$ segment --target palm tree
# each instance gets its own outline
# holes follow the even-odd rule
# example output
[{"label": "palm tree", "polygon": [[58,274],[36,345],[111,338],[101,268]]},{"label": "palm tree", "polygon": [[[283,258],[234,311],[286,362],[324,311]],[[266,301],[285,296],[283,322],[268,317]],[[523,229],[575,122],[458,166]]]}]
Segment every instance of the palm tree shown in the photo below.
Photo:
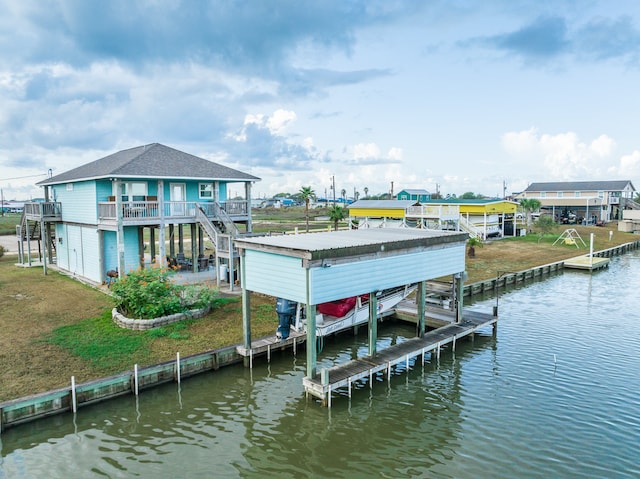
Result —
[{"label": "palm tree", "polygon": [[475,257],[475,250],[476,246],[480,247],[484,246],[481,240],[475,237],[470,237],[467,242],[468,248],[468,253],[467,251],[468,256],[472,258]]},{"label": "palm tree", "polygon": [[520,202],[521,206],[525,212],[527,221],[527,230],[530,230],[531,226],[531,219],[532,221],[531,214],[532,212],[539,209],[541,205],[540,201],[534,198],[523,198]]},{"label": "palm tree", "polygon": [[346,202],[346,189],[343,188],[341,191],[341,196],[343,199],[343,204],[347,203]]},{"label": "palm tree", "polygon": [[368,196],[368,191],[369,191],[368,187],[365,186],[363,190],[364,190],[365,198],[369,197]]},{"label": "palm tree", "polygon": [[300,197],[305,203],[306,230],[306,232],[309,232],[309,204],[310,200],[315,198],[315,193],[311,186],[303,186],[299,192]]},{"label": "palm tree", "polygon": [[344,220],[346,216],[345,214],[345,210],[342,206],[334,205],[328,210],[330,220],[334,222],[334,230],[338,230],[338,222]]}]

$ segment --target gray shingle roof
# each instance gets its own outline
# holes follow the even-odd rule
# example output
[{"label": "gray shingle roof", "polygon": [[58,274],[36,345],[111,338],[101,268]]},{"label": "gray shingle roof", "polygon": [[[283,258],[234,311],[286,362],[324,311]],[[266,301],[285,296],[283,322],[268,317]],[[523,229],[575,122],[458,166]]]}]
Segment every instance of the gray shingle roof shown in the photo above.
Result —
[{"label": "gray shingle roof", "polygon": [[636,191],[630,180],[621,180],[619,181],[587,181],[565,182],[543,182],[533,183],[524,190],[527,192],[538,192],[543,191],[547,192],[554,191],[572,191],[622,191],[630,184],[633,191]]},{"label": "gray shingle roof", "polygon": [[166,146],[158,143],[151,144],[120,151],[37,183],[39,185],[48,185],[92,179],[107,178],[160,178],[195,179],[238,181],[259,181],[260,178]]}]

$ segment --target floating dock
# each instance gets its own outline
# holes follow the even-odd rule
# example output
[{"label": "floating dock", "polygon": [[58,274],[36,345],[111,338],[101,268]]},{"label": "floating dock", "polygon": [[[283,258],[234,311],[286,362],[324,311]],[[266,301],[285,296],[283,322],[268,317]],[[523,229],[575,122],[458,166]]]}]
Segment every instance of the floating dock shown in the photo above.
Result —
[{"label": "floating dock", "polygon": [[564,261],[564,268],[571,269],[589,270],[590,271],[597,270],[608,266],[610,259],[605,257],[598,257],[587,254],[569,259]]},{"label": "floating dock", "polygon": [[312,378],[304,377],[303,383],[306,393],[322,400],[323,404],[330,407],[332,391],[346,386],[350,397],[352,383],[361,379],[368,379],[371,387],[373,380],[373,376],[380,372],[385,372],[390,379],[392,367],[401,364],[405,364],[408,371],[410,359],[420,357],[424,363],[426,353],[432,353],[439,357],[441,347],[447,344],[451,344],[454,351],[457,339],[472,335],[477,329],[491,325],[495,328],[498,318],[492,315],[471,311],[464,311],[462,321],[458,323],[453,323],[429,332],[422,337],[415,337],[380,351],[374,356],[365,356],[321,371]]}]

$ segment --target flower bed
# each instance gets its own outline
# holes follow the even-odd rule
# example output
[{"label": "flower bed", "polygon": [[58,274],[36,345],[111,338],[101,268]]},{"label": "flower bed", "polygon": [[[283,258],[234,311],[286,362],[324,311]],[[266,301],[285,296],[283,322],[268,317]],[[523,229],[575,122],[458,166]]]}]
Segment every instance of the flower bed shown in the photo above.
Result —
[{"label": "flower bed", "polygon": [[210,307],[199,309],[195,309],[185,313],[177,313],[152,319],[131,319],[118,312],[116,308],[112,308],[112,317],[115,323],[120,327],[124,329],[137,330],[146,330],[167,325],[176,322],[187,319],[194,319],[203,317],[210,312]]}]

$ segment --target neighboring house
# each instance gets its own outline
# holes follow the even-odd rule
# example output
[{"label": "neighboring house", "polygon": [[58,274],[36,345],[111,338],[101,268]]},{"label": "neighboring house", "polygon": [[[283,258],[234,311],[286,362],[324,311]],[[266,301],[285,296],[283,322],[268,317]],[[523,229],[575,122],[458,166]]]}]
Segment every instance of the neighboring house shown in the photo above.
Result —
[{"label": "neighboring house", "polygon": [[459,208],[459,229],[465,230],[472,236],[482,240],[490,237],[513,236],[517,233],[515,223],[516,219],[517,203],[509,200],[491,198],[487,199],[440,199],[428,201],[422,203],[423,208]]},{"label": "neighboring house", "polygon": [[622,211],[626,209],[639,209],[639,205],[633,201],[635,189],[630,180],[623,180],[619,181],[589,181],[567,182],[543,182],[533,183],[521,193],[514,195],[517,200],[524,199],[537,199],[541,204],[541,209],[549,213],[555,218],[559,219],[573,215],[589,223],[604,222],[622,219]]},{"label": "neighboring house", "polygon": [[359,200],[348,207],[351,223],[359,228],[366,227],[416,227],[426,229],[437,229],[462,230],[466,231],[472,236],[485,239],[491,236],[509,236],[517,234],[514,226],[517,203],[500,199],[463,200],[458,198],[448,200],[432,200],[421,202],[410,200]]},{"label": "neighboring house", "polygon": [[[221,258],[226,258],[227,266],[233,269],[233,239],[240,231],[251,232],[251,185],[259,178],[160,144],[156,143],[118,152],[40,182],[45,192],[45,202],[26,203],[18,233],[23,245],[19,251],[22,262],[30,260],[30,247],[25,248],[24,243],[36,238],[42,239],[45,266],[54,256],[58,268],[95,283],[104,282],[108,270],[117,270],[120,275],[145,265],[145,257],[159,264],[170,262],[179,267],[196,271],[209,261],[203,257],[205,235],[210,238],[216,249],[215,265],[217,270]],[[244,186],[244,200],[228,200],[231,183],[234,189]],[[192,240],[185,251],[185,227],[189,232]]]},{"label": "neighboring house", "polygon": [[427,190],[421,189],[404,189],[397,194],[397,200],[412,200],[416,201],[423,202],[431,200],[431,194]]},{"label": "neighboring house", "polygon": [[387,227],[402,226],[406,226],[405,221],[407,209],[420,204],[416,201],[412,200],[359,200],[347,206],[349,212],[350,224],[357,228]]}]

